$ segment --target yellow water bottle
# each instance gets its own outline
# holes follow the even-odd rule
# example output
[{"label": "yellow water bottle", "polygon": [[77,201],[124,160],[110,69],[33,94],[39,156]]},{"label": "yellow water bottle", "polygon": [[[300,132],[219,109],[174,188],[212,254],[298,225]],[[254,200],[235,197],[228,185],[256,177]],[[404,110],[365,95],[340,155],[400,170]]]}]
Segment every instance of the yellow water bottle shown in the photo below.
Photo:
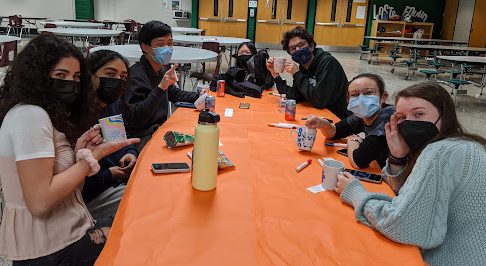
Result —
[{"label": "yellow water bottle", "polygon": [[203,191],[208,191],[216,188],[216,179],[218,171],[219,128],[217,124],[220,120],[220,116],[218,114],[205,110],[199,114],[198,124],[195,130],[195,137],[194,148],[192,158],[192,185],[195,189]]}]

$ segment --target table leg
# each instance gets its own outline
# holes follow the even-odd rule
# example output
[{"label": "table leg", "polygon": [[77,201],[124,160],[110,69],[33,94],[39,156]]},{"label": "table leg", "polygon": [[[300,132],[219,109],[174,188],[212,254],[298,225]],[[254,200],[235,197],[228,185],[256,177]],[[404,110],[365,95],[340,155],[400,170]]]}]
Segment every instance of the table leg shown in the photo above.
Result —
[{"label": "table leg", "polygon": [[454,67],[455,63],[453,62],[451,62],[451,74],[450,79],[451,79],[455,78],[453,76]]},{"label": "table leg", "polygon": [[179,74],[178,85],[181,90],[185,90],[184,89],[182,85],[182,79],[186,77],[183,77],[184,73],[183,66],[183,64],[180,64],[179,67]]},{"label": "table leg", "polygon": [[229,66],[227,67],[231,67],[232,63],[233,48],[233,46],[230,46],[230,50],[229,61]]}]

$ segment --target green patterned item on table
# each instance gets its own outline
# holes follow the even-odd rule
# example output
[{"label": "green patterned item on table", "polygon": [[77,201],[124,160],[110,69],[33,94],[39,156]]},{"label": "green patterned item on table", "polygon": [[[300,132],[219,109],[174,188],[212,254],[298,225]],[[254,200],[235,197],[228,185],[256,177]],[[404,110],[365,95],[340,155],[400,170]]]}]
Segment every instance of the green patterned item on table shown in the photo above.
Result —
[{"label": "green patterned item on table", "polygon": [[168,148],[172,148],[177,147],[191,145],[194,143],[194,136],[189,134],[185,134],[180,132],[174,131],[169,131],[164,135],[164,139]]}]

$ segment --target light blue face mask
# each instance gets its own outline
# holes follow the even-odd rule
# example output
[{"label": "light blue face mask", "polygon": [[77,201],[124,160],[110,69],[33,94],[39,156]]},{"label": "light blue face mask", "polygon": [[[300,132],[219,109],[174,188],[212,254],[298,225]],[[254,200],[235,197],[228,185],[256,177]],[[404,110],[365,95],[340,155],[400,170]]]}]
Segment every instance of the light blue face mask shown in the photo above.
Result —
[{"label": "light blue face mask", "polygon": [[153,59],[159,64],[163,65],[167,65],[170,63],[173,51],[173,47],[171,46],[165,46],[161,47],[153,48],[154,52]]},{"label": "light blue face mask", "polygon": [[362,94],[357,97],[352,97],[349,99],[349,103],[347,107],[347,109],[360,118],[371,117],[380,109],[380,100],[379,96],[373,95],[362,95]]}]

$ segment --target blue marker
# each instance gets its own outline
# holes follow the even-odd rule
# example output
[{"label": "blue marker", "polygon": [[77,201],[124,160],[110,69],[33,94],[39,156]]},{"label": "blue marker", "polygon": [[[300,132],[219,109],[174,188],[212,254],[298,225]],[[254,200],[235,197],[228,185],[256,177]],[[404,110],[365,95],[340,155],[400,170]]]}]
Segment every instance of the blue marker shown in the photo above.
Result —
[{"label": "blue marker", "polygon": [[341,143],[325,142],[325,146],[336,147],[340,147],[347,148],[348,146],[347,144]]}]

